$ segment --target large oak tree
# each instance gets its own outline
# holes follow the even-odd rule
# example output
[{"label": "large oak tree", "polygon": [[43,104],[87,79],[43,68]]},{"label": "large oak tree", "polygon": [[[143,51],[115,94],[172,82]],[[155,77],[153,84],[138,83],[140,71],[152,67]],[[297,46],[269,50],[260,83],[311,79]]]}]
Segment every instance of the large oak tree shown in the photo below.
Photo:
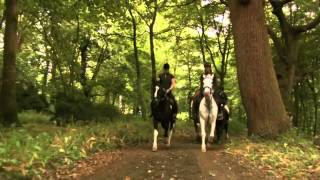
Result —
[{"label": "large oak tree", "polygon": [[233,30],[235,45],[237,71],[241,95],[248,118],[248,131],[249,135],[270,136],[274,136],[286,130],[289,126],[289,122],[281,96],[272,61],[271,50],[269,46],[267,28],[265,22],[264,8],[263,1],[251,0],[230,0],[229,3],[231,14],[231,21],[233,26]]},{"label": "large oak tree", "polygon": [[2,86],[0,94],[0,105],[1,115],[3,119],[3,123],[6,125],[10,125],[14,123],[18,123],[17,111],[16,92],[16,63],[17,37],[17,26],[18,22],[17,7],[17,0],[5,0],[5,25],[4,44],[3,61],[2,82]]}]

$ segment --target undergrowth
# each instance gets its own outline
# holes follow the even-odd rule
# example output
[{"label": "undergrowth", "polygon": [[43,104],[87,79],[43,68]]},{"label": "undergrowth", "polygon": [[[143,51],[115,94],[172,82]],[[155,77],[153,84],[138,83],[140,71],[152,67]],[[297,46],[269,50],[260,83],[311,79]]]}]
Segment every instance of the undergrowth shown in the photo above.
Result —
[{"label": "undergrowth", "polygon": [[244,157],[252,162],[254,166],[265,170],[272,176],[282,179],[320,179],[320,151],[315,147],[310,139],[298,134],[295,129],[281,136],[274,140],[267,140],[255,137],[250,138],[242,137],[237,138],[233,138],[231,142],[228,146],[227,151],[232,154]]},{"label": "undergrowth", "polygon": [[85,125],[75,124],[64,127],[58,127],[51,123],[48,117],[42,114],[31,112],[24,114],[20,117],[23,123],[23,127],[17,128],[1,129],[0,134],[0,179],[7,179],[40,178],[45,173],[47,169],[54,169],[62,165],[68,165],[72,166],[77,160],[84,158],[95,152],[116,148],[128,145],[135,145],[150,141],[150,135],[152,131],[151,121],[143,121],[139,118],[131,116],[125,116],[121,117],[116,120],[107,122],[93,122]]}]

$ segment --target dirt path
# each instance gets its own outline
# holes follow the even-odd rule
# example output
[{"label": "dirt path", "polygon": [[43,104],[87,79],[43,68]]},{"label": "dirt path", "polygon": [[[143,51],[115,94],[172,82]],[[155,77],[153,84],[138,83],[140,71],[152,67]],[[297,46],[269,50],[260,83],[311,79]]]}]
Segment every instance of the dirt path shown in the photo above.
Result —
[{"label": "dirt path", "polygon": [[248,162],[233,156],[225,152],[224,147],[215,145],[209,147],[207,153],[202,153],[200,150],[200,145],[191,140],[175,139],[171,148],[166,148],[163,143],[159,143],[159,149],[156,153],[151,151],[151,145],[145,145],[133,148],[128,148],[121,150],[119,158],[118,158],[111,163],[95,171],[92,175],[80,177],[84,180],[111,180],[136,179],[140,180],[147,179],[190,180],[214,179],[221,180],[229,179],[236,180],[241,180],[272,179],[267,177],[264,172],[255,168],[250,166]]}]

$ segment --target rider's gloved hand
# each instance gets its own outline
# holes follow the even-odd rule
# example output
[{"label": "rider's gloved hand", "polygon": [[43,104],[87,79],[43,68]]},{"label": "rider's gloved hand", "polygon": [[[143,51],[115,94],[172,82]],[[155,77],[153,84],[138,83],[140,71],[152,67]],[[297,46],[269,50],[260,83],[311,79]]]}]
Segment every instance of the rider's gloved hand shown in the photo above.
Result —
[{"label": "rider's gloved hand", "polygon": [[172,90],[170,88],[166,90],[166,94],[167,94]]}]

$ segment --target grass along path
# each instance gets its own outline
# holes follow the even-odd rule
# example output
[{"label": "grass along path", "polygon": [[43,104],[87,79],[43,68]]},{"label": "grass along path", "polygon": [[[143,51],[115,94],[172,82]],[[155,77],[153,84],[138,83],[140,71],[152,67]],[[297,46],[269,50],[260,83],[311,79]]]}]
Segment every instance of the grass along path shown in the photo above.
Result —
[{"label": "grass along path", "polygon": [[[243,124],[236,121],[231,121],[231,142],[226,145],[224,149],[217,147],[203,156],[200,152],[200,145],[193,142],[193,128],[191,122],[178,121],[177,128],[173,138],[173,147],[169,150],[165,149],[155,153],[151,153],[152,129],[152,121],[143,121],[137,117],[125,116],[112,121],[96,123],[70,125],[66,127],[58,127],[49,122],[47,115],[30,113],[32,114],[24,114],[24,128],[1,129],[0,134],[0,179],[42,179],[69,177],[76,177],[87,176],[110,164],[119,163],[118,167],[125,167],[121,163],[126,161],[130,162],[129,154],[136,154],[131,160],[141,158],[154,163],[158,162],[166,167],[170,167],[169,162],[163,162],[162,159],[179,158],[177,165],[195,161],[194,166],[188,168],[200,169],[203,178],[212,170],[220,167],[230,169],[222,162],[242,165],[250,164],[246,172],[250,173],[250,167],[256,167],[263,175],[265,171],[269,176],[279,178],[314,179],[320,179],[320,152],[309,139],[298,135],[293,131],[286,134],[275,140],[264,140],[257,138],[246,138],[243,134]],[[207,169],[203,172],[200,164],[206,164]],[[201,157],[205,158],[213,158],[206,161],[201,161]],[[219,176],[218,172],[212,172],[210,178],[214,175]],[[216,164],[219,159],[223,160]],[[165,176],[170,175],[168,171]]]}]

